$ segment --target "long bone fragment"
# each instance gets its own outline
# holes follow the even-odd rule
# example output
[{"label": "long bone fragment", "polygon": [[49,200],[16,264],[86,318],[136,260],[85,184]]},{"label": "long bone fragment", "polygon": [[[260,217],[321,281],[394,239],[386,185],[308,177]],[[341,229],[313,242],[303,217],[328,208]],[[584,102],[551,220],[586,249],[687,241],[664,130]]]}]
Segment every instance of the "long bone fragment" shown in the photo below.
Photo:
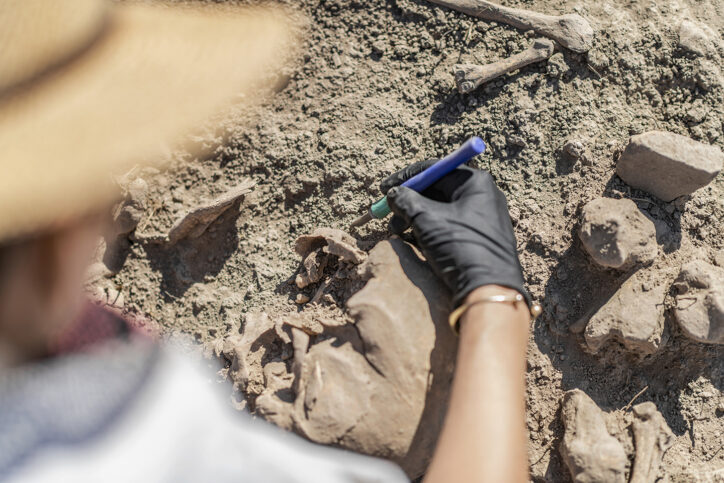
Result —
[{"label": "long bone fragment", "polygon": [[568,14],[560,16],[547,15],[532,11],[501,6],[484,0],[429,0],[433,3],[440,5],[483,19],[504,23],[523,30],[532,30],[559,43],[563,46],[577,53],[587,52],[592,46],[594,31],[588,22],[578,14]]},{"label": "long bone fragment", "polygon": [[554,50],[554,43],[547,39],[536,39],[526,50],[510,57],[483,66],[472,64],[456,64],[453,68],[453,72],[456,84],[460,93],[469,93],[484,83],[488,82],[502,75],[522,68],[530,64],[544,60],[550,57]]},{"label": "long bone fragment", "polygon": [[654,483],[657,479],[660,466],[664,455],[674,442],[674,435],[663,417],[652,402],[644,402],[633,407],[634,416],[633,425],[634,439],[636,450],[630,483]]}]

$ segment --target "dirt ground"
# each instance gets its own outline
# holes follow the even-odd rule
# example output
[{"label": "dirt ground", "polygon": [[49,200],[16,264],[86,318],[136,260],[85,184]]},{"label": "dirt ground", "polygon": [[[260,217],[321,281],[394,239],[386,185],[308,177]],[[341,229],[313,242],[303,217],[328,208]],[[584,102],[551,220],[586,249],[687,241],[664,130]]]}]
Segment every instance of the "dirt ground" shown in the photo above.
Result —
[{"label": "dirt ground", "polygon": [[[275,95],[253,110],[239,108],[194,139],[205,151],[203,158],[175,152],[169,171],[138,170],[149,186],[148,199],[138,229],[110,262],[120,272],[96,284],[127,311],[155,321],[165,334],[188,333],[203,347],[241,329],[245,314],[261,310],[271,315],[297,311],[295,277],[301,260],[293,249],[295,238],[318,227],[346,228],[379,193],[378,183],[384,176],[414,161],[445,155],[473,134],[484,138],[489,149],[475,164],[490,171],[508,198],[528,287],[545,309],[531,331],[527,372],[531,472],[533,481],[570,481],[558,450],[561,441],[560,402],[564,391],[580,387],[607,413],[608,430],[622,441],[629,457],[634,451],[628,425],[631,402],[654,401],[676,437],[664,460],[662,481],[724,481],[724,346],[697,344],[686,338],[668,315],[662,349],[650,356],[638,356],[611,342],[595,355],[582,350],[581,336],[568,329],[608,299],[628,274],[597,268],[582,250],[577,234],[581,206],[598,196],[630,198],[655,223],[662,254],[654,264],[664,274],[675,276],[681,264],[695,258],[724,260],[724,175],[686,200],[667,203],[628,187],[615,174],[615,161],[631,135],[653,130],[672,131],[724,149],[724,90],[722,53],[706,61],[679,48],[677,29],[682,18],[703,22],[724,38],[724,2],[719,0],[562,2],[558,0],[507,1],[503,3],[548,13],[580,13],[596,30],[593,50],[583,55],[560,48],[552,58],[503,77],[465,96],[456,92],[450,68],[459,61],[486,63],[526,49],[533,36],[508,26],[480,20],[419,0],[364,2],[353,0],[303,0],[289,3],[309,16],[302,53]],[[165,233],[181,213],[228,190],[247,176],[257,183],[238,208],[225,213],[199,238],[170,247],[142,241],[146,234]],[[385,223],[374,222],[351,234],[367,243],[387,238]],[[586,155],[574,161],[562,149],[568,140],[581,141]],[[270,361],[281,347],[270,347]]]}]

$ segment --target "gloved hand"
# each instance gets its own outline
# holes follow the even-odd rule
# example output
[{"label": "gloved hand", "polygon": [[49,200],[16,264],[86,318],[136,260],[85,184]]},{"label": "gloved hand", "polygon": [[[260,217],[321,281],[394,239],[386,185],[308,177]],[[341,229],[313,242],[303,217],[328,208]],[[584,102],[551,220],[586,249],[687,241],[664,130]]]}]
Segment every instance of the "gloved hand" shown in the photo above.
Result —
[{"label": "gloved hand", "polygon": [[455,306],[459,306],[471,291],[483,285],[494,284],[505,286],[520,291],[530,306],[530,297],[524,287],[524,281],[517,253],[517,246],[504,194],[498,189],[492,177],[488,172],[462,166],[435,183],[421,194],[408,188],[396,186],[432,165],[437,160],[430,160],[416,163],[386,178],[380,185],[381,191],[387,194],[389,205],[394,214],[389,226],[392,232],[399,235],[411,225],[420,248],[435,272],[453,292]]}]

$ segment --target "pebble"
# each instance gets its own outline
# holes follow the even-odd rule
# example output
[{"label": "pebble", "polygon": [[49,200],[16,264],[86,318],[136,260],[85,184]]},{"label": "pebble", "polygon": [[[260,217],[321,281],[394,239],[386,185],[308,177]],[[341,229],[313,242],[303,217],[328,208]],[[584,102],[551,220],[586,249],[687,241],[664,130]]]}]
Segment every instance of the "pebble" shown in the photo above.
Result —
[{"label": "pebble", "polygon": [[295,301],[298,304],[305,304],[310,301],[310,297],[302,293],[298,293],[296,296]]}]

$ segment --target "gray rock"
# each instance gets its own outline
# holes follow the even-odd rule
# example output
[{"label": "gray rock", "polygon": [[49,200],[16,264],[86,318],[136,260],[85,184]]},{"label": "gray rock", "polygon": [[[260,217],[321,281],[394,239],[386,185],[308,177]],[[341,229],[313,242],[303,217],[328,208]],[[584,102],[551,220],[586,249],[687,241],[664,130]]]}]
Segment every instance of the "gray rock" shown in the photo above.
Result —
[{"label": "gray rock", "polygon": [[689,337],[699,342],[717,344],[724,344],[724,268],[717,267],[701,260],[695,260],[683,266],[675,283],[678,293],[676,300],[675,317],[683,332]]},{"label": "gray rock", "polygon": [[670,201],[678,197],[690,194],[711,182],[722,169],[724,162],[724,153],[717,147],[698,142],[684,136],[668,132],[653,131],[633,136],[617,163],[617,174],[632,187],[644,190],[665,201]]},{"label": "gray rock", "polygon": [[561,418],[565,428],[564,436],[560,448],[561,455],[571,474],[572,480],[576,483],[624,483],[627,458],[624,449],[619,441],[608,433],[602,412],[590,397],[579,389],[573,389],[564,395],[561,412]]},{"label": "gray rock", "polygon": [[669,285],[658,276],[658,272],[650,269],[640,271],[628,279],[607,303],[596,312],[587,324],[584,334],[586,345],[593,353],[598,352],[606,342],[613,338],[619,341],[629,350],[645,354],[652,354],[660,347],[664,325],[664,301]]},{"label": "gray rock", "polygon": [[654,224],[641,212],[633,201],[625,199],[600,198],[587,203],[582,210],[582,220],[579,235],[584,247],[595,262],[604,267],[624,270],[639,264],[647,264],[653,261],[658,254],[658,249]]}]

